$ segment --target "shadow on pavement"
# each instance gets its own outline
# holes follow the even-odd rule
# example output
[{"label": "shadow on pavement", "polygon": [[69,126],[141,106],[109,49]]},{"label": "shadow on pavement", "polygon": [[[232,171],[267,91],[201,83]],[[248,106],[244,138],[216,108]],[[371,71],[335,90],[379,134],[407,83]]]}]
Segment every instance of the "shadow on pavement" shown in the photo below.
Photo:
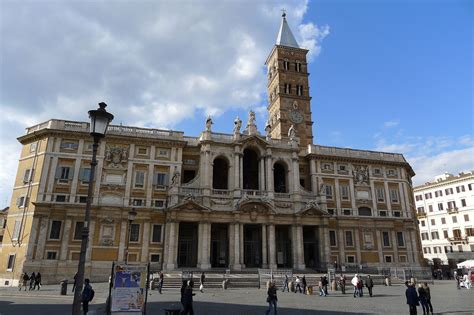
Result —
[{"label": "shadow on pavement", "polygon": [[[23,314],[46,315],[61,315],[70,314],[72,310],[72,304],[55,304],[47,303],[35,304],[17,303],[10,301],[0,301],[0,315],[18,315]],[[102,314],[105,308],[105,304],[94,304],[89,306],[89,315]]]},{"label": "shadow on pavement", "polygon": [[[193,306],[194,312],[197,315],[240,315],[261,315],[265,313],[269,306],[262,306],[223,303],[201,302],[194,302]],[[311,315],[315,314],[330,315],[341,315],[356,314],[360,315],[369,314],[360,312],[361,313],[346,312],[322,310],[305,310],[281,307],[283,308],[278,308],[278,315]],[[164,309],[175,308],[180,308],[181,304],[180,303],[166,302],[149,302],[147,308],[147,314],[164,314]],[[273,310],[269,313],[273,315]]]}]

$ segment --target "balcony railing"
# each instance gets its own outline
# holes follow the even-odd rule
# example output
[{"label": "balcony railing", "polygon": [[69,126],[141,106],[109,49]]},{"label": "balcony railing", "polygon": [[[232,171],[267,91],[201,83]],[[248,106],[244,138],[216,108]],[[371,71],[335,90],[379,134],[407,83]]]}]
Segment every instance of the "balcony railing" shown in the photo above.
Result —
[{"label": "balcony railing", "polygon": [[243,190],[243,193],[250,197],[254,196],[257,197],[266,196],[267,194],[267,192],[262,190],[253,190],[245,189],[247,190]]},{"label": "balcony railing", "polygon": [[230,195],[230,191],[226,189],[213,189],[212,192],[213,195],[226,196]]},{"label": "balcony railing", "polygon": [[418,212],[417,214],[417,218],[426,218],[427,215],[426,212]]},{"label": "balcony railing", "polygon": [[449,237],[448,239],[451,244],[455,244],[466,243],[468,242],[468,238],[467,236],[461,237],[463,236],[455,236],[453,237]]},{"label": "balcony railing", "polygon": [[447,211],[449,213],[458,213],[458,208],[456,207],[450,207],[452,208],[448,208]]}]

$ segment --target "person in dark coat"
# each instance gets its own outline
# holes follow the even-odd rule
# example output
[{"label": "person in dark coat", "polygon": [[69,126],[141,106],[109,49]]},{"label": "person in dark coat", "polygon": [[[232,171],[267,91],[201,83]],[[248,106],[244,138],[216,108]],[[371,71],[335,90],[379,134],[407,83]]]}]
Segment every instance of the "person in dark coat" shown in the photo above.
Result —
[{"label": "person in dark coat", "polygon": [[193,293],[193,288],[194,282],[190,279],[187,283],[186,287],[184,289],[182,297],[183,311],[180,315],[194,315],[193,306],[193,297],[196,293]]},{"label": "person in dark coat", "polygon": [[274,312],[274,314],[277,315],[277,295],[275,283],[272,281],[267,291],[267,301],[269,304],[269,306],[265,314],[268,315],[269,315],[270,312],[273,304]]},{"label": "person in dark coat", "polygon": [[423,310],[423,314],[426,315],[427,313],[427,308],[428,310],[426,299],[426,293],[422,285],[423,284],[419,284],[418,289],[418,294],[419,302],[421,305]]},{"label": "person in dark coat", "polygon": [[203,293],[204,284],[205,278],[205,274],[203,271],[200,277],[200,292]]},{"label": "person in dark coat", "polygon": [[31,272],[33,273],[30,275],[29,291],[33,290],[34,284],[35,284],[36,276],[35,272]]},{"label": "person in dark coat", "polygon": [[159,276],[159,282],[158,289],[160,294],[162,294],[162,290],[164,278],[164,275],[162,271],[160,271]]},{"label": "person in dark coat", "polygon": [[285,274],[285,278],[283,286],[283,288],[282,292],[285,292],[285,289],[289,290],[287,291],[290,292],[289,287],[289,282],[288,275]]},{"label": "person in dark coat", "polygon": [[406,295],[407,303],[409,306],[409,314],[412,315],[416,315],[417,313],[417,307],[419,304],[419,299],[418,295],[416,291],[415,284],[406,282],[407,287],[406,291]]},{"label": "person in dark coat", "polygon": [[366,284],[367,290],[368,288],[369,296],[372,297],[372,290],[374,285],[373,280],[370,275],[367,275]]},{"label": "person in dark coat", "polygon": [[322,285],[324,293],[324,296],[327,296],[328,294],[328,285],[329,283],[326,276],[323,276],[322,281]]},{"label": "person in dark coat", "polygon": [[426,309],[428,315],[430,313],[433,314],[433,307],[431,303],[431,298],[430,289],[427,283],[428,282],[424,282],[423,284],[423,288],[425,292],[426,304]]},{"label": "person in dark coat", "polygon": [[341,289],[342,294],[345,294],[346,279],[344,275],[342,274],[341,273],[339,280],[339,285]]},{"label": "person in dark coat", "polygon": [[41,286],[41,281],[42,281],[40,272],[39,271],[36,275],[33,290],[36,289],[37,286],[39,291],[40,288]]},{"label": "person in dark coat", "polygon": [[89,302],[91,302],[94,296],[93,290],[90,284],[90,280],[86,278],[84,281],[84,286],[81,297],[82,298],[83,310],[83,314],[86,315],[88,312],[88,308]]}]

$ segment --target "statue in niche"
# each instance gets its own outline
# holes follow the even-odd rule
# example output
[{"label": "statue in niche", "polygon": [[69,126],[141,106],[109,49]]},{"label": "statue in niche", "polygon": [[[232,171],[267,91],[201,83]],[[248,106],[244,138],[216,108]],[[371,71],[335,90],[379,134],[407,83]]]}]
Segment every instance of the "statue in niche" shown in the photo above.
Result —
[{"label": "statue in niche", "polygon": [[369,174],[368,167],[366,166],[356,166],[353,170],[353,174],[354,180],[356,184],[369,184]]},{"label": "statue in niche", "polygon": [[173,173],[171,186],[175,186],[179,185],[180,173],[177,169],[176,165]]},{"label": "statue in niche", "polygon": [[288,132],[288,136],[290,140],[295,140],[296,134],[296,130],[293,124],[292,124],[289,129]]},{"label": "statue in niche", "polygon": [[240,130],[242,125],[242,121],[240,120],[238,116],[237,116],[235,120],[234,121],[234,126],[233,133],[236,134],[240,134]]},{"label": "statue in niche", "polygon": [[208,115],[208,118],[207,116],[205,127],[206,125],[206,130],[207,132],[211,132],[211,128],[212,124],[213,124],[212,119],[210,115]]}]

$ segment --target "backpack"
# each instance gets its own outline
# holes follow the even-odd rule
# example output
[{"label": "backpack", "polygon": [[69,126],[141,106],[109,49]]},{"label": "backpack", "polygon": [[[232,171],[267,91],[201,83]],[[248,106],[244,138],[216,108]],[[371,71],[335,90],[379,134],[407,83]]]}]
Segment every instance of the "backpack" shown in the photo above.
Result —
[{"label": "backpack", "polygon": [[93,300],[95,292],[92,288],[90,292],[89,302]]}]

